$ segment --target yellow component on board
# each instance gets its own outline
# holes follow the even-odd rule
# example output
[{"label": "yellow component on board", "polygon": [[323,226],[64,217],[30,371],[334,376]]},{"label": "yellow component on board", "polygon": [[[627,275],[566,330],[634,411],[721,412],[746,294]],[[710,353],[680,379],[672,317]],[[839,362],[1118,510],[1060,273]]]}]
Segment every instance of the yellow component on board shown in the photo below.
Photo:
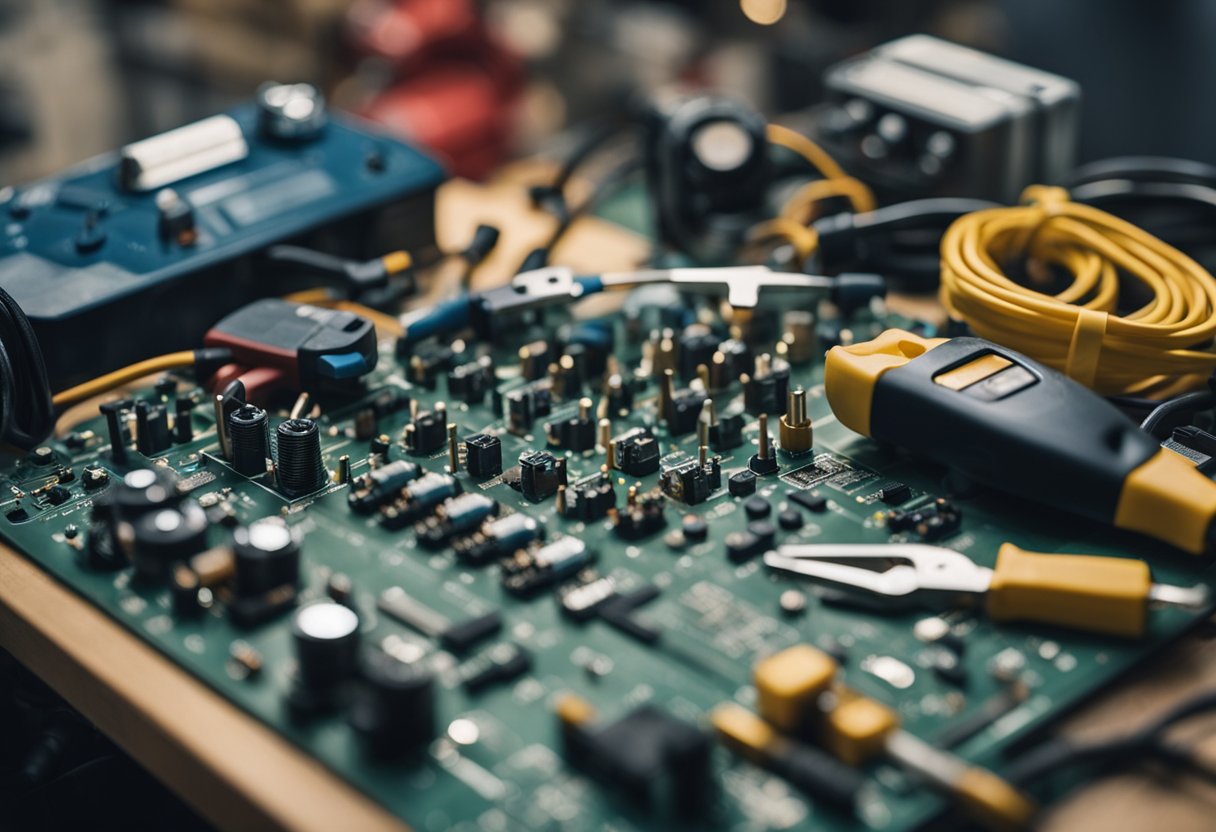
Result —
[{"label": "yellow component on board", "polygon": [[769,758],[772,749],[784,742],[773,728],[761,718],[741,706],[731,703],[725,703],[715,708],[711,715],[711,723],[725,745],[741,756],[753,762],[759,763]]},{"label": "yellow component on board", "polygon": [[858,765],[885,753],[886,738],[899,727],[899,718],[892,709],[874,700],[847,690],[840,690],[841,702],[825,714],[822,738],[822,746],[839,760],[849,765]]},{"label": "yellow component on board", "polygon": [[780,730],[786,732],[797,732],[818,715],[817,699],[834,681],[838,667],[836,661],[822,651],[801,643],[766,658],[756,664],[753,671],[753,680],[757,693],[757,707],[762,717]]},{"label": "yellow component on board", "polygon": [[968,769],[954,785],[954,790],[965,809],[989,829],[1016,830],[1028,828],[1037,810],[1036,804],[1006,781],[986,769],[974,767]]}]

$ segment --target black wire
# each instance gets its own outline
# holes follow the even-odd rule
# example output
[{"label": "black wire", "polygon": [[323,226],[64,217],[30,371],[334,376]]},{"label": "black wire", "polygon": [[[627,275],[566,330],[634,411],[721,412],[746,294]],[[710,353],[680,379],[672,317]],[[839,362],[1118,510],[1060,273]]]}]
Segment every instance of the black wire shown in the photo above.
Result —
[{"label": "black wire", "polygon": [[0,439],[24,449],[33,448],[46,439],[54,429],[54,414],[52,404],[52,393],[42,352],[30,322],[15,300],[0,288]]},{"label": "black wire", "polygon": [[1177,415],[1202,411],[1216,406],[1216,394],[1209,390],[1202,390],[1183,394],[1163,402],[1153,409],[1140,425],[1141,429],[1158,438],[1163,438],[1156,433],[1163,423],[1170,429],[1174,426],[1165,421]]},{"label": "black wire", "polygon": [[1128,156],[1109,158],[1084,165],[1078,168],[1066,182],[1066,186],[1071,189],[1081,185],[1102,180],[1119,179],[1129,179],[1139,181],[1204,184],[1211,185],[1216,184],[1216,167],[1202,162],[1170,157]]},{"label": "black wire", "polygon": [[1046,742],[1007,766],[1003,773],[1011,783],[1024,786],[1060,769],[1092,763],[1111,765],[1131,760],[1137,762],[1149,758],[1174,767],[1184,767],[1209,780],[1216,781],[1216,773],[1193,756],[1189,749],[1164,739],[1165,732],[1180,722],[1216,709],[1216,691],[1206,691],[1181,703],[1157,719],[1126,735],[1112,739],[1084,742],[1075,742],[1059,739]]}]

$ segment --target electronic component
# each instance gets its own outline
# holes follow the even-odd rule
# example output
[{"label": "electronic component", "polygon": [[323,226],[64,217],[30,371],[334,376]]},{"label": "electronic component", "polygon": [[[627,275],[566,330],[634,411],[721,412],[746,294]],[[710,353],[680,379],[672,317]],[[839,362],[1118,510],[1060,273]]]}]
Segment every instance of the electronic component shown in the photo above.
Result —
[{"label": "electronic component", "polygon": [[414,750],[432,740],[436,733],[435,685],[433,675],[418,667],[404,663],[380,651],[369,651],[362,664],[358,681],[353,687],[348,717],[351,725],[362,738],[374,756],[384,758],[399,756]]},{"label": "electronic component", "polygon": [[1194,554],[1210,550],[1216,537],[1216,484],[1125,418],[1113,405],[1061,374],[1011,350],[977,338],[927,339],[902,330],[889,330],[871,341],[829,351],[824,381],[828,399],[839,422],[859,433],[893,444],[948,465],[971,479],[1025,498],[1158,538]]},{"label": "electronic component", "polygon": [[1081,90],[1073,81],[925,35],[912,35],[883,45],[828,69],[823,78],[830,105],[818,124],[820,136],[851,170],[859,170],[907,196],[941,195],[983,197],[1006,202],[1015,202],[1023,188],[1034,183],[1061,181],[1073,168],[1078,132]]},{"label": "electronic component", "polygon": [[594,560],[594,556],[583,541],[575,537],[564,537],[544,545],[534,544],[504,558],[501,562],[501,579],[503,588],[512,594],[526,596],[548,587],[574,574]]},{"label": "electronic component", "polygon": [[510,555],[534,542],[545,539],[545,529],[537,520],[522,513],[516,513],[484,523],[478,531],[453,543],[454,552],[460,561],[474,565],[480,565]]},{"label": "electronic component", "polygon": [[307,714],[333,706],[338,687],[347,681],[356,670],[360,640],[360,619],[356,612],[349,607],[330,601],[317,601],[302,607],[293,616],[291,629],[296,661],[296,683],[289,694],[289,702],[298,713]]},{"label": "electronic component", "polygon": [[446,408],[438,403],[433,410],[417,410],[412,419],[405,427],[403,434],[403,444],[412,454],[421,456],[432,454],[444,447],[447,442],[448,425]]},{"label": "electronic component", "polygon": [[565,420],[550,423],[546,425],[548,440],[551,445],[578,453],[593,449],[596,444],[596,424],[591,414],[592,400],[584,397],[579,402],[577,415]]},{"label": "electronic component", "polygon": [[410,526],[432,511],[446,499],[459,495],[464,490],[461,484],[453,475],[433,473],[427,473],[405,485],[391,502],[381,507],[380,514],[380,523],[385,529],[396,530]]},{"label": "electronic component", "polygon": [[660,463],[660,449],[657,441],[648,429],[639,427],[632,429],[613,439],[613,456],[615,468],[630,476],[641,477],[658,472]]},{"label": "electronic component", "polygon": [[486,434],[477,434],[464,439],[466,469],[470,475],[480,479],[489,479],[502,473],[502,443],[498,437]]},{"label": "electronic component", "polygon": [[728,490],[731,496],[738,497],[748,496],[755,493],[757,480],[756,474],[749,470],[742,470],[731,475],[728,480]]},{"label": "electronic component", "polygon": [[324,487],[329,480],[322,458],[319,429],[315,421],[305,418],[282,421],[276,429],[276,470],[279,489],[289,496],[296,497],[314,492]]},{"label": "electronic component", "polygon": [[562,612],[576,621],[585,621],[595,616],[598,608],[606,601],[614,596],[616,591],[616,583],[611,577],[598,575],[593,569],[586,569],[572,581],[558,588],[558,599]]},{"label": "electronic component", "polygon": [[926,541],[938,540],[960,530],[962,518],[962,510],[951,501],[940,498],[930,504],[907,511],[895,510],[887,513],[886,520],[887,528],[894,533],[913,532]]},{"label": "electronic component", "polygon": [[664,493],[674,500],[691,505],[702,503],[715,491],[721,488],[721,477],[720,460],[716,456],[705,461],[688,460],[664,468],[660,475],[659,484]]},{"label": "electronic component", "polygon": [[748,467],[751,472],[758,476],[766,476],[778,473],[779,465],[772,443],[771,437],[768,431],[767,414],[761,413],[758,419],[759,430],[758,434],[757,451],[749,460]]},{"label": "electronic component", "polygon": [[397,497],[404,487],[421,475],[421,468],[415,463],[404,460],[397,460],[370,470],[355,479],[348,494],[348,503],[353,512],[370,514]]},{"label": "electronic component", "polygon": [[806,393],[801,387],[789,392],[787,411],[780,417],[779,424],[780,445],[782,450],[793,455],[802,454],[811,450],[813,438],[813,431],[806,407]]},{"label": "electronic component", "polygon": [[470,693],[476,694],[492,686],[511,682],[528,672],[532,666],[531,656],[526,650],[512,643],[504,642],[490,648],[462,668],[464,676],[462,686]]},{"label": "electronic component", "polygon": [[493,389],[496,381],[492,360],[486,355],[476,361],[458,365],[449,371],[447,377],[447,386],[448,394],[451,399],[473,405],[483,404],[487,393]]},{"label": "electronic component", "polygon": [[896,506],[900,505],[908,501],[911,497],[911,488],[905,483],[892,480],[888,480],[880,485],[878,492],[879,499],[884,503]]},{"label": "electronic component", "polygon": [[418,543],[427,548],[437,549],[447,545],[455,537],[472,531],[484,520],[497,512],[498,506],[497,501],[478,493],[466,493],[449,499],[439,505],[431,516],[425,518],[416,525],[415,530]]},{"label": "electronic component", "polygon": [[1162,447],[1170,450],[1191,461],[1201,473],[1210,474],[1216,471],[1216,436],[1198,427],[1191,425],[1183,425],[1173,429],[1170,438],[1162,442]]},{"label": "electronic component", "polygon": [[709,738],[699,729],[652,705],[641,706],[615,722],[604,726],[594,725],[595,713],[589,704],[571,694],[564,694],[556,704],[566,759],[573,765],[590,773],[632,802],[662,816],[687,819],[705,815],[712,804],[713,782],[710,776],[711,746]]},{"label": "electronic component", "polygon": [[162,582],[168,578],[176,564],[205,549],[209,525],[202,509],[194,501],[184,501],[177,507],[168,507],[145,513],[133,520],[120,522],[117,532],[117,538],[134,566],[136,576],[141,580],[149,582]]},{"label": "electronic component", "polygon": [[294,591],[299,582],[300,568],[300,544],[298,534],[277,518],[266,518],[238,528],[233,533],[234,580],[233,589],[236,595],[242,597],[260,596],[283,587],[289,587]]},{"label": "electronic component", "polygon": [[506,412],[509,432],[524,436],[530,431],[536,419],[548,416],[552,410],[552,381],[546,377],[506,394]]},{"label": "electronic component", "polygon": [[662,529],[666,523],[664,512],[666,501],[664,494],[657,488],[638,494],[637,487],[630,486],[626,506],[616,514],[614,528],[616,535],[627,540],[637,540],[651,535]]},{"label": "electronic component", "polygon": [[251,477],[260,476],[266,472],[267,462],[270,456],[269,437],[269,417],[267,411],[252,404],[244,404],[228,414],[228,433],[231,450],[231,462],[234,469],[244,476]]},{"label": "electronic component", "polygon": [[756,415],[783,413],[787,408],[789,393],[789,381],[790,375],[788,363],[781,359],[774,359],[766,353],[755,357],[753,373],[742,375],[745,408],[748,413]]},{"label": "electronic component", "polygon": [[437,640],[444,648],[460,653],[466,652],[478,643],[498,633],[502,626],[501,617],[495,612],[489,612],[460,621],[454,622],[407,594],[401,587],[393,586],[383,591],[377,600],[377,609],[424,635]]},{"label": "electronic component", "polygon": [[[281,295],[300,283],[300,273],[257,258],[270,241],[283,240],[318,246],[340,256],[368,258],[396,249],[418,249],[433,242],[432,193],[445,177],[437,162],[366,124],[335,117],[311,140],[283,143],[258,129],[258,106],[251,104],[132,145],[8,194],[5,218],[20,231],[0,237],[0,282],[30,318],[47,363],[52,389],[57,390],[151,356],[196,347],[209,327],[226,314],[260,297]],[[378,147],[386,164],[374,173],[364,164],[369,142]]]},{"label": "electronic component", "polygon": [[546,451],[528,451],[521,455],[519,461],[519,490],[529,501],[538,502],[554,495],[560,486],[566,486],[566,459],[556,458]]},{"label": "electronic component", "polygon": [[616,506],[616,495],[610,475],[605,471],[598,475],[593,475],[566,488],[565,495],[565,508],[562,516],[584,522],[592,522],[607,516]]}]

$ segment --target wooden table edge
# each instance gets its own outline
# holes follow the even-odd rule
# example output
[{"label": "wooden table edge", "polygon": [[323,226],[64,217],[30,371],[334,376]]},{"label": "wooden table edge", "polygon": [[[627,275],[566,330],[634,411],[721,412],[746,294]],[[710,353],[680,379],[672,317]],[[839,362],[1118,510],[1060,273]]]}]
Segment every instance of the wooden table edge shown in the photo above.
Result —
[{"label": "wooden table edge", "polygon": [[12,549],[0,543],[0,644],[195,810],[222,830],[268,829],[331,832],[335,829],[403,831],[405,824],[268,727],[230,703]]}]

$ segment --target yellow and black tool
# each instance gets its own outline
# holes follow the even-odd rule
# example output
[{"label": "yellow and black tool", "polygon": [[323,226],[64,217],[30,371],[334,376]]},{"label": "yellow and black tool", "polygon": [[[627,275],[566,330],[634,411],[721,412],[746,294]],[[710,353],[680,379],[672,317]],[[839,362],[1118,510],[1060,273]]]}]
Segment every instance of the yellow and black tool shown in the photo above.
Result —
[{"label": "yellow and black tool", "polygon": [[1149,603],[1200,609],[1210,602],[1206,586],[1183,587],[1153,583],[1147,563],[1138,560],[1087,555],[1029,553],[1008,542],[1000,548],[994,570],[979,565],[963,554],[948,548],[919,544],[786,544],[765,555],[764,563],[771,568],[803,575],[836,588],[863,594],[892,609],[908,605],[935,608],[982,599],[989,617],[999,621],[1035,621],[1103,634],[1134,637],[1144,634]]},{"label": "yellow and black tool", "polygon": [[902,729],[897,711],[840,683],[836,660],[814,647],[802,643],[761,660],[753,669],[756,704],[763,725],[733,704],[718,707],[711,720],[724,742],[739,754],[772,768],[774,760],[788,758],[791,741],[810,741],[847,766],[857,766],[879,758],[887,759],[944,793],[989,829],[1021,829],[1029,826],[1037,807],[1019,790],[991,772],[937,748]]},{"label": "yellow and black tool", "polygon": [[1002,346],[977,338],[931,339],[893,328],[868,342],[832,348],[826,357],[825,392],[839,422],[858,433],[893,444],[946,465],[977,482],[1028,499],[1158,538],[1195,555],[1216,551],[1216,484],[1181,456],[1160,447],[1158,441],[1134,425],[1110,403],[1060,373]]}]

